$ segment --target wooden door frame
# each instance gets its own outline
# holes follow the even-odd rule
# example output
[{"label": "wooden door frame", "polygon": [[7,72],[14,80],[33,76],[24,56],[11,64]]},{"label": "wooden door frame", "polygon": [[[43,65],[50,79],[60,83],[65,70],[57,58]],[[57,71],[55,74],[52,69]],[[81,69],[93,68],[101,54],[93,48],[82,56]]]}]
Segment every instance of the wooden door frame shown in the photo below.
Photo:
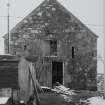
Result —
[{"label": "wooden door frame", "polygon": [[[51,61],[51,81],[52,82],[52,62],[61,62],[62,64],[63,77],[62,85],[64,85],[64,67],[65,69],[64,61],[60,61],[55,60]],[[53,84],[51,83],[52,85],[53,87]]]}]

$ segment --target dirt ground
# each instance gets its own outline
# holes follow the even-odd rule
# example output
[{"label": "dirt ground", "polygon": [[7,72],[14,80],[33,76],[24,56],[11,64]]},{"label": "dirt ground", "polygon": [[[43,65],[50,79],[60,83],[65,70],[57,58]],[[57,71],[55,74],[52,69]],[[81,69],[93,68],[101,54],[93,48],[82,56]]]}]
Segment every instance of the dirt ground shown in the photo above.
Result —
[{"label": "dirt ground", "polygon": [[96,92],[82,91],[80,93],[79,91],[76,95],[72,95],[68,97],[71,99],[71,102],[67,102],[64,98],[63,96],[62,98],[62,95],[54,93],[49,93],[45,94],[47,93],[39,94],[40,98],[40,101],[41,105],[85,105],[85,103],[83,104],[78,103],[81,101],[79,100],[85,100],[92,97],[97,96],[98,96],[98,93]]}]

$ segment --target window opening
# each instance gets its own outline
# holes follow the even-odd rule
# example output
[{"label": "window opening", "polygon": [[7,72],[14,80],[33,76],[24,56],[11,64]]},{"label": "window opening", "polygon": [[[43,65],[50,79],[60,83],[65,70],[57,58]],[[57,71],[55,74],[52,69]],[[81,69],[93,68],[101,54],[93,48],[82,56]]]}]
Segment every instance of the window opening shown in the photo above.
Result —
[{"label": "window opening", "polygon": [[53,56],[57,56],[57,40],[50,40],[50,54]]},{"label": "window opening", "polygon": [[75,49],[76,48],[72,47],[72,58],[75,58]]}]

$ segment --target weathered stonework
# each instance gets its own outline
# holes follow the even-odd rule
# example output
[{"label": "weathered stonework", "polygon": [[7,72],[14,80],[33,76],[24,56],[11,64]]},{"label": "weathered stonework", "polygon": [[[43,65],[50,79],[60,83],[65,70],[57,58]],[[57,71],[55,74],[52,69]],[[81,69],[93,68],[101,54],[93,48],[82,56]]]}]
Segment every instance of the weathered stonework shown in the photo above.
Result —
[{"label": "weathered stonework", "polygon": [[[63,81],[64,85],[74,89],[87,89],[96,90],[97,86],[96,82],[97,66],[97,59],[96,61],[97,53],[97,36],[83,24],[74,16],[69,12],[59,3],[55,0],[45,0],[39,7],[34,10],[15,27],[11,30],[11,38],[10,53],[14,55],[18,55],[20,56],[24,55],[25,49],[25,47],[29,49],[30,55],[36,56],[37,55],[41,57],[39,58],[44,60],[45,65],[42,66],[42,64],[40,65],[40,69],[37,70],[42,70],[43,68],[43,72],[41,75],[40,81],[42,85],[52,86],[52,70],[51,65],[52,61],[58,61],[63,62]],[[57,56],[51,56],[50,52],[50,48],[49,41],[51,40],[56,40],[57,42]],[[5,35],[5,51],[7,54],[7,39]],[[72,55],[73,51],[72,52],[72,48],[74,48],[74,55]],[[39,67],[36,66],[38,69]],[[47,61],[45,60],[48,59]]]}]

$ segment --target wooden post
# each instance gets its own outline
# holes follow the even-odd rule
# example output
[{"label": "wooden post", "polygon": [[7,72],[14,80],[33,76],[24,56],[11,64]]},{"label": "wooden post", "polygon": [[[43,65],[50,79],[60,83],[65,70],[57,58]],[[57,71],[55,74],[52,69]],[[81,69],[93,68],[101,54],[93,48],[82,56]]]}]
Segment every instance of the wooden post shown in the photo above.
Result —
[{"label": "wooden post", "polygon": [[104,21],[103,19],[104,22],[104,29],[103,27],[104,30],[103,31],[104,35],[103,33],[104,37],[103,35],[104,39],[104,99],[105,97],[105,0],[103,0],[103,2],[104,6],[103,4],[104,11],[103,9],[104,14],[103,12],[104,18],[103,17]]},{"label": "wooden post", "polygon": [[13,105],[13,88],[11,88],[11,93],[12,105]]},{"label": "wooden post", "polygon": [[9,14],[9,10],[10,4],[8,2],[7,6],[8,10],[7,23],[8,35],[8,55],[10,51],[10,44],[9,41],[10,43],[10,39],[9,26],[9,16],[10,18]]}]

